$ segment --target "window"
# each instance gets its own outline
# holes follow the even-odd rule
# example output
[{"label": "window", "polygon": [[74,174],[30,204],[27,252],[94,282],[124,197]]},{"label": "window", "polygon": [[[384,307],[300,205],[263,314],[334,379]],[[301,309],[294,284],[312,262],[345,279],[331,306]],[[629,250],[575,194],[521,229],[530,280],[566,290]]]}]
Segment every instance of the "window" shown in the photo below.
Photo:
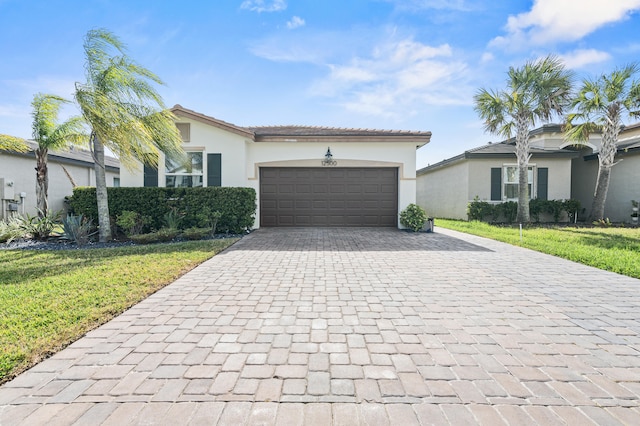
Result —
[{"label": "window", "polygon": [[203,152],[187,152],[187,157],[186,161],[179,163],[171,159],[167,158],[165,164],[165,171],[166,187],[203,187]]},{"label": "window", "polygon": [[180,134],[183,142],[190,142],[190,123],[176,123],[176,126],[179,131]]},{"label": "window", "polygon": [[113,177],[113,187],[120,187],[120,178],[118,177]]},{"label": "window", "polygon": [[[519,179],[517,166],[503,166],[503,197],[507,200],[517,200],[518,198]],[[530,198],[533,193],[534,174],[533,167],[531,165],[528,169],[528,194]]]}]

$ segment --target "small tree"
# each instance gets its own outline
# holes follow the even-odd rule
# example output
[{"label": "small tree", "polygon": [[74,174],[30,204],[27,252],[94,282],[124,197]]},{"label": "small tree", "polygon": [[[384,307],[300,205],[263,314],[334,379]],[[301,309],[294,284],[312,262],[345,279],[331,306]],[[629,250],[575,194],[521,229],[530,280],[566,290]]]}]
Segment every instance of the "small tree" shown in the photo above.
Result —
[{"label": "small tree", "polygon": [[610,75],[602,75],[595,79],[585,79],[571,104],[573,112],[568,115],[565,130],[566,139],[580,144],[586,142],[589,138],[590,133],[597,131],[602,133],[601,145],[598,152],[599,166],[591,209],[589,216],[589,221],[597,221],[604,218],[604,211],[612,168],[615,164],[618,137],[622,126],[622,121],[625,116],[632,117],[640,117],[640,82],[634,79],[639,69],[637,64],[632,64],[615,70]]},{"label": "small tree", "polygon": [[529,223],[528,165],[530,153],[529,144],[529,131],[539,121],[547,122],[555,115],[561,115],[571,98],[572,73],[566,70],[560,60],[552,55],[534,62],[528,62],[521,68],[509,68],[506,89],[499,91],[491,91],[481,88],[474,97],[475,109],[483,121],[486,131],[510,139],[515,132],[515,143],[519,177],[518,207],[516,220],[521,223]]}]

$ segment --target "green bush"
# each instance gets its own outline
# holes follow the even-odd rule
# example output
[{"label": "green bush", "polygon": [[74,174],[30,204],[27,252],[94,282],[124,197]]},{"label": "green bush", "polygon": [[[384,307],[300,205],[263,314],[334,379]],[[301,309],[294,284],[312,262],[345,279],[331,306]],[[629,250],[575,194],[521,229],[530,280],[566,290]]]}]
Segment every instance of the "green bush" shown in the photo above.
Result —
[{"label": "green bush", "polygon": [[[253,226],[256,207],[256,194],[253,188],[220,187],[194,188],[166,188],[152,187],[135,188],[121,187],[119,188],[108,188],[110,214],[117,217],[124,211],[132,211],[151,217],[148,226],[152,229],[158,229],[163,228],[165,216],[173,208],[185,214],[180,223],[180,229],[210,226],[202,223],[203,220],[209,220],[216,224],[216,231],[231,233],[241,233]],[[97,222],[97,208],[95,188],[83,187],[74,188],[73,196],[69,197],[69,206],[74,214],[82,214]],[[220,216],[217,222],[213,221],[216,210]],[[209,219],[204,218],[203,211]]]},{"label": "green bush", "polygon": [[496,215],[494,205],[488,202],[484,201],[480,201],[478,197],[476,196],[473,201],[468,204],[467,208],[467,212],[469,220],[475,220],[482,221],[489,217],[492,217]]},{"label": "green bush", "polygon": [[125,233],[129,237],[136,235],[141,234],[145,227],[152,219],[148,216],[144,216],[134,211],[125,210],[121,212],[121,214],[117,215],[116,223]]},{"label": "green bush", "polygon": [[565,203],[560,200],[548,200],[546,205],[547,207],[547,212],[552,215],[555,223],[558,223],[561,215],[564,211],[565,207]]},{"label": "green bush", "polygon": [[[517,216],[517,202],[513,201],[509,201],[502,203],[492,204],[486,201],[480,201],[476,195],[473,201],[468,204],[467,213],[470,220],[487,221],[487,217],[492,217],[495,222],[502,221],[512,224]],[[577,213],[581,208],[579,200],[551,200],[531,199],[529,203],[529,210],[531,218],[536,222],[540,222],[540,218],[543,213],[547,213],[551,215],[555,222],[559,222],[563,213],[566,213],[569,220],[574,220]]]},{"label": "green bush", "polygon": [[415,204],[409,204],[400,214],[400,223],[404,226],[416,232],[420,231],[424,226],[427,219],[427,216],[424,210],[419,206]]},{"label": "green bush", "polygon": [[536,222],[540,222],[540,215],[546,211],[546,205],[547,201],[540,199],[532,199],[529,201],[529,205],[530,217]]},{"label": "green bush", "polygon": [[164,228],[160,229],[150,233],[145,234],[133,235],[130,237],[132,241],[138,244],[147,244],[163,242],[168,242],[172,241],[179,235],[179,231],[176,229]]},{"label": "green bush", "polygon": [[185,239],[190,240],[200,240],[210,236],[212,233],[212,229],[208,227],[202,228],[192,227],[194,228],[189,228],[183,231],[182,235]]},{"label": "green bush", "polygon": [[576,217],[581,208],[581,204],[579,200],[578,200],[569,199],[564,201],[563,206],[564,211],[567,213],[570,222],[574,222],[576,221]]},{"label": "green bush", "polygon": [[498,204],[494,207],[496,211],[496,216],[502,216],[506,223],[513,223],[516,217],[517,217],[517,213],[518,203],[514,201],[508,201],[503,203]]}]

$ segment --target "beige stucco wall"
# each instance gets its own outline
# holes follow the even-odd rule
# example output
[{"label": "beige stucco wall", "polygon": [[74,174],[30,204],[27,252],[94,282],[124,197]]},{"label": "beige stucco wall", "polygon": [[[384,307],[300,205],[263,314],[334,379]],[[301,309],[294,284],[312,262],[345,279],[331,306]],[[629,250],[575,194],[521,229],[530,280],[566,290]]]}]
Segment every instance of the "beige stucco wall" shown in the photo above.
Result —
[{"label": "beige stucco wall", "polygon": [[466,209],[468,201],[469,171],[469,161],[464,160],[457,163],[428,172],[417,177],[417,204],[423,208],[429,216],[442,218],[463,219],[467,219]]},{"label": "beige stucco wall", "polygon": [[[609,188],[605,205],[605,216],[614,222],[631,222],[631,200],[640,201],[640,154],[635,153],[616,156],[617,161],[622,160],[612,168]],[[573,160],[574,178],[572,188],[574,198],[579,199],[585,210],[584,217],[589,216],[594,193],[598,170],[598,159],[596,158],[586,161],[582,158]]]},{"label": "beige stucco wall", "polygon": [[[206,154],[222,153],[222,186],[247,186],[245,163],[245,155],[248,143],[244,137],[198,121],[182,118],[180,123],[190,123],[190,141],[184,143],[184,150],[202,152],[205,159],[203,173],[206,186],[207,167]],[[144,180],[142,163],[139,163],[133,170],[121,169],[121,187],[136,187],[143,186]],[[159,159],[158,181],[160,186],[165,186],[164,154]]]},{"label": "beige stucco wall", "polygon": [[[447,218],[467,219],[467,204],[476,197],[485,201],[490,201],[491,195],[491,168],[501,167],[505,165],[516,164],[515,159],[505,158],[483,159],[465,159],[447,166],[430,170],[418,177],[417,193],[418,203],[431,215]],[[571,197],[571,159],[538,158],[534,157],[530,160],[530,165],[549,169],[549,176],[548,199],[567,199]]]},{"label": "beige stucco wall", "polygon": [[[4,178],[6,182],[10,180],[14,182],[13,188],[15,195],[15,199],[19,201],[21,192],[27,193],[23,204],[18,207],[21,214],[24,206],[24,213],[32,215],[37,214],[36,201],[36,185],[35,158],[8,154],[0,152],[0,178]],[[64,209],[64,197],[72,195],[73,186],[64,172],[61,164],[50,157],[48,162],[49,176],[49,182],[48,197],[50,210],[57,211]],[[68,164],[64,164],[77,186],[95,186],[95,175],[92,166],[87,166]],[[119,174],[107,171],[106,178],[108,186],[113,186],[114,180]],[[6,211],[2,211],[0,217],[6,217]],[[2,203],[2,210],[6,209],[6,203]]]}]

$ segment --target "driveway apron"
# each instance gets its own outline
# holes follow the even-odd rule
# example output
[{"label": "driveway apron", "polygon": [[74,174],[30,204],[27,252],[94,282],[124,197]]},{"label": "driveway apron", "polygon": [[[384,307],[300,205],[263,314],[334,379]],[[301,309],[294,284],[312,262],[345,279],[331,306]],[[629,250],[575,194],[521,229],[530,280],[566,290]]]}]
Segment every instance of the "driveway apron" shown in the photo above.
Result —
[{"label": "driveway apron", "polygon": [[260,229],[132,308],[0,388],[0,425],[253,424],[404,424],[640,424],[640,281],[498,242],[438,228],[432,235],[387,229],[321,228]]}]

